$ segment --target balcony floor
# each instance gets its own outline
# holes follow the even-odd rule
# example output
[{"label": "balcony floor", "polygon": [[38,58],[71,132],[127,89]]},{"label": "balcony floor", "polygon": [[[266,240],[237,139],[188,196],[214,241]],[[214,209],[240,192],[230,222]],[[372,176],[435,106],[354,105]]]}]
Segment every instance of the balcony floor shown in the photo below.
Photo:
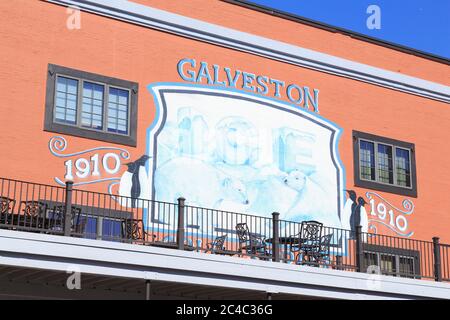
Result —
[{"label": "balcony floor", "polygon": [[[414,299],[450,298],[450,284],[385,276],[379,276],[375,284],[371,276],[367,274],[257,260],[232,257],[137,245],[5,230],[0,230],[0,289],[0,298],[53,298],[70,299],[74,298],[93,299],[144,299],[146,292],[146,281],[151,281],[151,299],[266,299],[269,292],[274,299]],[[69,290],[64,286],[70,270],[79,270],[81,274],[81,290]]]}]

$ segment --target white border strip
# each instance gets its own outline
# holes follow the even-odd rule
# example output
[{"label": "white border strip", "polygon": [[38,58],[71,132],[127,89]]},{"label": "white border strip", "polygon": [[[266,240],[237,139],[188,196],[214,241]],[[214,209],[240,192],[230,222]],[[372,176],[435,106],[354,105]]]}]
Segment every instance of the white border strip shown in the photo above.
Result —
[{"label": "white border strip", "polygon": [[[450,299],[450,284],[446,283],[380,275],[376,281],[371,274],[351,272],[257,260],[167,249],[138,245],[109,242],[105,241],[39,234],[5,230],[0,230],[0,265],[33,268],[58,271],[67,271],[70,267],[78,267],[82,273],[107,276],[197,284],[271,292],[343,299],[408,299],[427,298]],[[372,286],[374,282],[379,285]]]},{"label": "white border strip", "polygon": [[450,87],[448,86],[355,62],[330,55],[262,37],[212,24],[124,0],[42,0],[65,6],[76,6],[82,10],[136,24],[174,34],[242,51],[291,64],[372,84],[444,102],[450,103]]}]

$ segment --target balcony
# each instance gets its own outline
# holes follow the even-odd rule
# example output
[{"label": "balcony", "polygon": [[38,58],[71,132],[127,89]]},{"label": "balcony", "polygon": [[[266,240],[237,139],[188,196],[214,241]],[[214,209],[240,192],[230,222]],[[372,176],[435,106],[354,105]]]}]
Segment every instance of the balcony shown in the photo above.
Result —
[{"label": "balcony", "polygon": [[[35,254],[47,255],[62,248],[70,248],[71,252],[80,252],[76,259],[85,260],[87,254],[94,262],[96,257],[87,253],[96,248],[102,257],[120,250],[122,258],[132,250],[136,255],[151,254],[156,258],[154,268],[183,269],[188,263],[197,265],[190,272],[217,267],[222,278],[235,276],[233,272],[257,276],[259,271],[268,268],[275,272],[273,281],[288,282],[288,273],[324,277],[341,277],[368,282],[374,279],[406,285],[436,285],[449,295],[450,286],[436,282],[450,282],[449,244],[440,243],[438,237],[428,241],[401,238],[361,232],[361,227],[350,230],[327,227],[313,221],[305,222],[282,221],[275,212],[269,217],[263,217],[190,206],[181,197],[176,204],[132,198],[73,189],[71,181],[67,183],[65,188],[2,178],[0,184],[0,234],[11,241],[11,246],[0,247],[0,252],[10,250],[12,245],[16,251],[10,251],[11,257],[20,253],[19,247],[26,241],[27,245],[23,247],[29,256]],[[145,271],[146,283],[154,271]],[[163,281],[160,273],[152,281]],[[205,277],[194,280],[197,286]],[[277,289],[279,294],[289,294],[281,290]],[[68,259],[64,252],[60,258]],[[0,265],[8,266],[0,260]],[[272,286],[265,283],[264,288]],[[316,282],[311,288],[318,287]]]}]

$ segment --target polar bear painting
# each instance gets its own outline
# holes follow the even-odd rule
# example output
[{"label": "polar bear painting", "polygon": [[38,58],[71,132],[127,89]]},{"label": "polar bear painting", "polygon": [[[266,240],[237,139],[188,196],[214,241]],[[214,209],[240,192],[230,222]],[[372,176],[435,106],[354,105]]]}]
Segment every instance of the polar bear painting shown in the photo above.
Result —
[{"label": "polar bear painting", "polygon": [[221,171],[209,164],[201,160],[187,157],[179,157],[169,161],[156,169],[154,176],[155,182],[156,198],[161,201],[174,202],[180,197],[184,197],[187,204],[207,208],[217,208],[225,201],[230,201],[242,204],[248,204],[248,199],[245,185],[238,179],[226,175]]},{"label": "polar bear painting", "polygon": [[[222,171],[207,163],[201,160],[188,157],[178,157],[165,163],[156,169],[154,176],[155,178],[154,182],[156,193],[156,200],[175,203],[179,197],[186,198],[186,205],[210,209],[227,210],[232,210],[238,207],[245,208],[249,203],[245,184],[239,179],[227,175]],[[212,221],[211,214],[211,210],[206,210],[188,209],[187,220],[187,226],[204,228]],[[161,222],[167,222],[168,217],[163,215],[162,219],[157,219]]]},{"label": "polar bear painting", "polygon": [[333,205],[332,193],[330,194],[325,185],[324,187],[316,182],[321,180],[316,174],[306,175],[301,171],[297,170],[292,170],[284,181],[287,186],[298,192],[295,200],[289,209],[285,217],[286,220],[298,221],[309,220],[313,219],[323,223],[331,227],[340,227],[341,224],[337,214],[336,209]]},{"label": "polar bear painting", "polygon": [[284,181],[287,176],[285,175],[271,175],[264,178],[264,180],[254,181],[249,184],[248,191],[251,205],[248,209],[248,213],[255,213],[263,216],[270,217],[273,212],[277,212],[280,213],[280,219],[286,219],[286,214],[296,200],[299,192],[288,186]]}]

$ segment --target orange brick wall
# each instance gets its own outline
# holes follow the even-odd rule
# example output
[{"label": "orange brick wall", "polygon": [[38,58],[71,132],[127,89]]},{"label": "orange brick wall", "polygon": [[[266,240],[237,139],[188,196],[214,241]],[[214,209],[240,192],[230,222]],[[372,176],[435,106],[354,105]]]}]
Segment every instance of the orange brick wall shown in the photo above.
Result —
[{"label": "orange brick wall", "polygon": [[[64,160],[51,155],[48,148],[49,139],[57,134],[43,131],[47,72],[48,63],[132,81],[139,83],[137,148],[124,146],[134,159],[145,153],[146,129],[152,120],[155,112],[155,103],[146,86],[156,82],[182,82],[175,66],[181,58],[188,58],[268,76],[286,81],[320,89],[320,114],[343,128],[339,149],[341,159],[346,169],[346,187],[363,194],[368,190],[354,187],[352,129],[414,143],[416,147],[418,198],[411,198],[415,205],[414,213],[409,217],[410,230],[414,231],[414,238],[429,239],[437,234],[445,242],[450,242],[450,182],[449,149],[444,147],[450,135],[450,110],[448,104],[352,80],[315,71],[196,41],[83,12],[81,30],[67,30],[66,25],[67,15],[66,8],[36,0],[16,0],[13,5],[8,1],[0,1],[1,20],[0,25],[1,50],[0,55],[0,91],[2,95],[0,110],[0,176],[50,184],[54,184],[54,176],[64,176]],[[238,7],[219,1],[141,1],[136,1],[221,25],[291,43],[300,46],[390,70],[449,85],[449,66],[343,36]],[[105,145],[114,146],[118,145],[75,137],[65,136],[69,142],[68,151],[78,151]],[[399,208],[406,197],[382,192],[377,192]],[[81,188],[105,192],[105,186],[97,184]],[[294,30],[286,34],[285,29]]]}]

